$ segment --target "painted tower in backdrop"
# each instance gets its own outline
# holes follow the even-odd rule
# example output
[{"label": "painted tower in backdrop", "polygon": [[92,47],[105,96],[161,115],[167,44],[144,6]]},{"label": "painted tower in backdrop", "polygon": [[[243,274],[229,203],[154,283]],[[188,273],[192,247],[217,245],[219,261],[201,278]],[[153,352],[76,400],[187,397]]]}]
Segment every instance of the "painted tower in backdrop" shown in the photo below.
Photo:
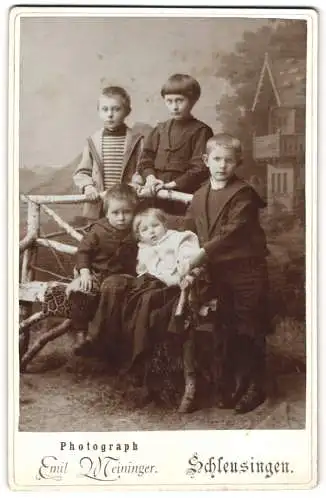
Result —
[{"label": "painted tower in backdrop", "polygon": [[273,206],[281,204],[286,210],[292,210],[300,201],[304,192],[305,174],[305,121],[306,99],[306,64],[304,60],[292,59],[281,60],[272,62],[269,58],[266,53],[251,111],[252,115],[253,135],[253,157],[265,172],[267,188],[268,211],[273,211]]}]

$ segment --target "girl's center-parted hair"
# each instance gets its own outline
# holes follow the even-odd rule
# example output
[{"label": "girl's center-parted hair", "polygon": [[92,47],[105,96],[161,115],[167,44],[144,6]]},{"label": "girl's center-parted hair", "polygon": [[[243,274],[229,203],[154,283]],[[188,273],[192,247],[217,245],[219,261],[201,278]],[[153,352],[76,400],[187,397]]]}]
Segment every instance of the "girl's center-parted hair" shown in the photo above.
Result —
[{"label": "girl's center-parted hair", "polygon": [[237,165],[241,164],[243,160],[243,155],[242,146],[240,140],[230,134],[226,133],[221,133],[213,136],[207,141],[206,146],[206,154],[209,155],[212,150],[217,146],[222,146],[229,149],[232,149],[235,155],[236,159]]},{"label": "girl's center-parted hair", "polygon": [[103,199],[103,209],[105,214],[107,213],[109,206],[111,200],[113,199],[121,201],[126,201],[131,208],[131,209],[135,210],[137,205],[139,201],[137,194],[134,188],[127,184],[115,184],[105,192]]},{"label": "girl's center-parted hair", "polygon": [[167,217],[164,211],[158,208],[148,208],[146,209],[141,211],[136,214],[133,221],[133,232],[136,239],[139,239],[139,227],[142,221],[147,218],[151,216],[152,216],[160,221],[164,226],[165,227],[167,227]]},{"label": "girl's center-parted hair", "polygon": [[184,96],[188,98],[191,102],[195,103],[199,98],[201,94],[201,88],[199,82],[195,79],[189,75],[185,74],[174,74],[168,78],[168,79],[164,84],[161,89],[161,95],[164,99],[164,97],[169,94],[179,94]]},{"label": "girl's center-parted hair", "polygon": [[126,114],[129,114],[131,110],[131,99],[128,93],[123,87],[117,86],[109,86],[104,88],[103,88],[101,92],[101,96],[110,97],[114,97],[118,96],[121,100],[124,108],[126,112]]}]

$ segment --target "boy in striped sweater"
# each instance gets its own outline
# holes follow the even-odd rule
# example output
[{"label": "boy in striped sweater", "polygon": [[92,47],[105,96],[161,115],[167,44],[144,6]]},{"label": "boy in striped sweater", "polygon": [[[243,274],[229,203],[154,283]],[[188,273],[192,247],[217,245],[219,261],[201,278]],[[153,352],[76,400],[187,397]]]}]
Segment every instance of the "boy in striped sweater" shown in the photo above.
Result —
[{"label": "boy in striped sweater", "polygon": [[[76,186],[92,200],[98,199],[100,192],[108,189],[118,182],[130,183],[133,175],[136,171],[142,147],[143,138],[140,133],[136,133],[124,123],[131,110],[130,96],[123,87],[111,86],[103,89],[98,100],[98,114],[103,123],[103,127],[88,138],[82,154],[81,160],[74,174],[73,179]],[[97,219],[104,215],[101,202],[95,203],[85,203],[83,215],[91,220]]]}]

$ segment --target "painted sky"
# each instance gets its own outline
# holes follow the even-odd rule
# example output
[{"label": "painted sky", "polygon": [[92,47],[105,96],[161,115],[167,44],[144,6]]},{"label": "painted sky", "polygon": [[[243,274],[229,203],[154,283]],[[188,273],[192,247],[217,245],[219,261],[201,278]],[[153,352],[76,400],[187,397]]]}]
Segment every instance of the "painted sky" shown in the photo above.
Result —
[{"label": "painted sky", "polygon": [[160,94],[160,88],[170,74],[178,72],[189,73],[198,79],[202,88],[202,96],[194,109],[194,115],[203,120],[218,131],[220,126],[216,116],[215,107],[221,95],[229,90],[228,84],[214,75],[219,63],[214,54],[231,51],[246,29],[254,31],[267,22],[260,19],[222,18],[83,18],[52,17],[48,18],[24,18],[21,23],[20,106],[20,165],[31,167],[36,165],[55,166],[64,166],[80,152],[87,136],[101,126],[96,114],[96,104],[99,91],[103,84],[116,84],[126,87],[132,98],[132,112],[128,119],[128,125],[141,121],[152,125],[167,118],[166,113]]}]

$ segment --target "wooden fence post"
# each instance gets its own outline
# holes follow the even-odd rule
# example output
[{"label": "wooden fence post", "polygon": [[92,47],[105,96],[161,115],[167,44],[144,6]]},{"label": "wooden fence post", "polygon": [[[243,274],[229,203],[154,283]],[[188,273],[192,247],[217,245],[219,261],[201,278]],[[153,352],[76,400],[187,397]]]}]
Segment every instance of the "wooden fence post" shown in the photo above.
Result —
[{"label": "wooden fence post", "polygon": [[[28,205],[27,232],[27,236],[32,236],[36,239],[39,235],[40,231],[40,205],[29,200]],[[26,283],[32,281],[34,278],[34,271],[31,266],[35,261],[37,253],[37,247],[35,244],[24,251],[23,258],[21,276],[21,282]],[[27,328],[20,337],[19,348],[21,358],[27,350],[29,345],[30,335],[29,327]],[[27,303],[22,303],[20,306],[20,321],[25,320],[31,315],[33,304]]]}]

